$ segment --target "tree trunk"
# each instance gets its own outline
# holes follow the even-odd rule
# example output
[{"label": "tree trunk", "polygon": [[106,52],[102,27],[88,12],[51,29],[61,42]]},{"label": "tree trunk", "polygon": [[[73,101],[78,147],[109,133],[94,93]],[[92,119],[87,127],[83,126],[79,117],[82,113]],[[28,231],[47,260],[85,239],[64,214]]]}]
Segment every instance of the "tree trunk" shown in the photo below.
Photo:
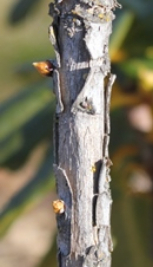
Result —
[{"label": "tree trunk", "polygon": [[53,18],[53,22],[49,29],[49,36],[55,50],[56,56],[56,61],[53,73],[54,89],[57,100],[54,134],[55,158],[54,168],[59,199],[53,203],[57,218],[58,230],[58,258],[60,267],[110,267],[112,246],[110,221],[110,217],[112,200],[109,186],[110,178],[110,168],[111,162],[109,158],[108,148],[110,131],[109,110],[111,91],[115,76],[110,73],[110,62],[108,52],[108,44],[112,26],[112,21],[114,17],[112,10],[119,5],[115,0],[59,0],[54,4],[50,4],[50,14]]}]

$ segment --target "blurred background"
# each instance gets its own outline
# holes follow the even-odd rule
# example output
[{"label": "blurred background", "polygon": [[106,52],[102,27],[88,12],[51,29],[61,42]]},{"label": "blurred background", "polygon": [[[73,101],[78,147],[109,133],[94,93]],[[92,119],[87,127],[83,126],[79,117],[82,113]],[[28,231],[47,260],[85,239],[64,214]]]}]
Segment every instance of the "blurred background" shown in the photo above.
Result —
[{"label": "blurred background", "polygon": [[[53,154],[52,139],[52,130],[55,101],[52,91],[52,81],[39,75],[32,66],[32,62],[55,57],[53,49],[48,39],[48,29],[51,19],[48,15],[48,5],[50,1],[34,0],[1,0],[0,20],[1,34],[0,57],[1,61],[0,72],[0,266],[7,267],[56,267],[56,243],[55,239],[56,231],[55,219],[52,209],[52,200],[56,198],[55,191],[55,183],[52,171]],[[117,80],[113,88],[111,108],[111,124],[112,130],[111,135],[110,154],[113,165],[111,173],[112,177],[111,185],[113,198],[112,221],[112,231],[114,246],[113,261],[112,266],[123,267],[153,267],[153,217],[152,213],[153,201],[153,33],[153,0],[137,0],[133,1],[121,0],[123,8],[115,11],[117,17],[113,24],[113,32],[110,43],[110,54],[112,61],[112,72],[117,74]]]}]

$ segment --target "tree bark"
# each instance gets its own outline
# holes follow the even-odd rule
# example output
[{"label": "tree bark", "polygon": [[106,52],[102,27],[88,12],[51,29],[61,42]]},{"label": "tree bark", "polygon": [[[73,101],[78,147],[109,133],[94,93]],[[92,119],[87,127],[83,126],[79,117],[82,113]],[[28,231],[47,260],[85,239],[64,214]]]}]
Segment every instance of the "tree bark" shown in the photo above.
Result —
[{"label": "tree bark", "polygon": [[[56,60],[53,76],[55,94],[57,99],[55,124],[54,131],[55,161],[54,168],[59,199],[55,204],[55,210],[57,218],[58,230],[58,258],[60,267],[110,267],[112,246],[111,234],[110,217],[112,200],[109,186],[110,178],[110,167],[111,163],[108,150],[110,131],[109,106],[110,102],[111,90],[116,75],[111,74],[108,50],[109,37],[111,33],[114,16],[112,10],[119,5],[115,0],[58,0],[55,4],[51,3],[49,13],[53,18],[52,24],[49,28],[49,36],[55,50]],[[58,210],[59,202],[61,205]]]}]

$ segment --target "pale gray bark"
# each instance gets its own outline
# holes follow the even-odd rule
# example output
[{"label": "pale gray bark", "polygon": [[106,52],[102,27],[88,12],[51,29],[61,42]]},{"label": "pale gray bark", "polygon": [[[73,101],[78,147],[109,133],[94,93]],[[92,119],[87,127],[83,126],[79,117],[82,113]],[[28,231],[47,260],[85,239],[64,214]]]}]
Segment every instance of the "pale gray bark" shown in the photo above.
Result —
[{"label": "pale gray bark", "polygon": [[111,74],[108,50],[109,37],[112,29],[112,21],[114,17],[112,10],[119,5],[115,0],[62,0],[50,5],[50,13],[53,17],[53,22],[49,29],[49,36],[55,50],[57,63],[53,76],[55,93],[57,98],[56,116],[54,133],[55,139],[55,161],[54,168],[56,179],[59,199],[63,201],[65,209],[63,213],[57,213],[58,234],[59,262],[59,267],[110,267],[112,246],[111,234],[110,217],[112,200],[109,186],[110,178],[110,167],[111,163],[108,150],[110,131],[109,106],[110,102],[111,90],[116,75]]}]

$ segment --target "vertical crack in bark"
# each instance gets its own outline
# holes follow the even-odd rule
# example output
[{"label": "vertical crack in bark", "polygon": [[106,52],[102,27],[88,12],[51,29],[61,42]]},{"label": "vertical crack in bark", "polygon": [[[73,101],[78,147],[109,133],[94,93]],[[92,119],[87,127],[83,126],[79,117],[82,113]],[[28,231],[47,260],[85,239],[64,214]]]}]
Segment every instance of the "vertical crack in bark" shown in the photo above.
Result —
[{"label": "vertical crack in bark", "polygon": [[59,198],[64,201],[65,205],[65,212],[61,214],[57,214],[58,232],[58,243],[60,250],[61,253],[65,256],[69,255],[70,254],[71,240],[71,232],[72,210],[73,195],[71,186],[68,178],[65,171],[60,167],[55,164],[54,165],[54,172],[56,177],[56,181],[57,191]]},{"label": "vertical crack in bark", "polygon": [[95,168],[95,171],[93,177],[94,183],[93,194],[95,195],[99,193],[99,178],[102,165],[102,161],[100,160],[94,164]]},{"label": "vertical crack in bark", "polygon": [[57,164],[58,166],[59,160],[58,150],[59,146],[59,118],[56,114],[55,116],[54,127],[53,131],[54,145],[54,160],[55,164]]}]

